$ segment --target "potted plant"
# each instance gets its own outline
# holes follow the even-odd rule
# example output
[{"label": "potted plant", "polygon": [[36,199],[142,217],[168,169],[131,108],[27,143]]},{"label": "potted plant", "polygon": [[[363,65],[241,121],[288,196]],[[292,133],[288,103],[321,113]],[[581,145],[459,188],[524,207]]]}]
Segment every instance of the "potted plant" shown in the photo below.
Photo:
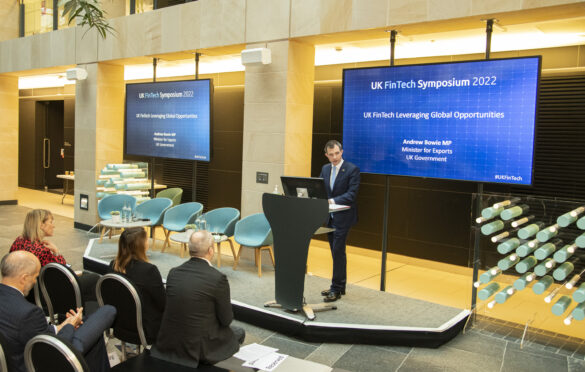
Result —
[{"label": "potted plant", "polygon": [[67,17],[69,25],[76,19],[77,24],[82,27],[87,26],[86,34],[89,29],[96,29],[102,39],[105,39],[107,33],[114,34],[114,29],[110,26],[108,21],[105,16],[105,12],[102,10],[101,5],[97,0],[65,0],[63,3],[63,11],[62,16]]},{"label": "potted plant", "polygon": [[112,221],[112,222],[117,223],[121,222],[120,221],[120,212],[118,211],[111,211],[110,213]]},{"label": "potted plant", "polygon": [[194,232],[198,230],[197,226],[194,224],[187,224],[185,227],[185,231],[189,230],[193,230],[191,231]]}]

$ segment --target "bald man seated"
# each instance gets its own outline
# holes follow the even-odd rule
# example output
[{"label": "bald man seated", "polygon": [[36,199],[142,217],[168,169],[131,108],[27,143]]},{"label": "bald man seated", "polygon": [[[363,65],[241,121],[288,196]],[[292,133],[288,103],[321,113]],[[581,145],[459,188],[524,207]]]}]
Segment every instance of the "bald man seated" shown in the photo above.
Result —
[{"label": "bald man seated", "polygon": [[27,342],[34,336],[45,333],[56,334],[61,338],[67,340],[78,350],[82,353],[91,371],[108,371],[110,367],[103,337],[104,330],[110,328],[117,312],[114,307],[107,305],[100,308],[87,319],[82,320],[82,308],[70,311],[65,321],[56,326],[48,324],[42,309],[28,302],[25,297],[35,285],[41,266],[37,257],[32,253],[25,251],[15,251],[4,256],[0,263],[0,270],[2,277],[0,284],[0,331],[7,340],[10,351],[9,356],[13,371],[26,371],[24,363],[24,349]]},{"label": "bald man seated", "polygon": [[197,231],[191,235],[188,245],[191,259],[183,264],[171,270],[167,278],[166,299],[166,306],[157,340],[151,351],[152,356],[189,367],[197,367],[199,363],[213,364],[229,358],[239,350],[239,345],[244,342],[245,334],[244,330],[238,327],[230,327],[233,317],[229,284],[226,276],[210,265],[214,255],[212,235],[206,231]]}]

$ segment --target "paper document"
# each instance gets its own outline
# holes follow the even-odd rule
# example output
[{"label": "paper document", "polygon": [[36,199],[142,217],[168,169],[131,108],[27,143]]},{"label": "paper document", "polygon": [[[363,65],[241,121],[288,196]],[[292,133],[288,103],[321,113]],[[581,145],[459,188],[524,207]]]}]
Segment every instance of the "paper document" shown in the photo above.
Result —
[{"label": "paper document", "polygon": [[347,205],[329,204],[329,211],[336,211],[348,209],[351,207]]},{"label": "paper document", "polygon": [[288,356],[283,354],[273,352],[258,359],[253,361],[244,362],[243,366],[258,369],[265,371],[270,372],[276,369]]},{"label": "paper document", "polygon": [[243,360],[247,362],[250,361],[254,361],[262,357],[275,352],[279,349],[275,348],[269,347],[255,343],[253,343],[248,345],[242,346],[238,352],[233,356],[239,359]]}]

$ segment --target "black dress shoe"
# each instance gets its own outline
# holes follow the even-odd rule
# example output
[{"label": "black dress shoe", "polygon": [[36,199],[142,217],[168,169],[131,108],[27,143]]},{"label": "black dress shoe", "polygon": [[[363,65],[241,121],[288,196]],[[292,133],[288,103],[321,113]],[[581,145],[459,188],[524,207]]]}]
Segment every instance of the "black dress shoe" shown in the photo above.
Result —
[{"label": "black dress shoe", "polygon": [[326,297],[325,295],[324,302],[333,302],[341,298],[341,292],[332,292],[330,291]]},{"label": "black dress shoe", "polygon": [[[326,289],[326,290],[321,291],[321,295],[324,296],[328,296],[331,291],[330,289]],[[341,295],[345,295],[345,290],[340,291]]]}]

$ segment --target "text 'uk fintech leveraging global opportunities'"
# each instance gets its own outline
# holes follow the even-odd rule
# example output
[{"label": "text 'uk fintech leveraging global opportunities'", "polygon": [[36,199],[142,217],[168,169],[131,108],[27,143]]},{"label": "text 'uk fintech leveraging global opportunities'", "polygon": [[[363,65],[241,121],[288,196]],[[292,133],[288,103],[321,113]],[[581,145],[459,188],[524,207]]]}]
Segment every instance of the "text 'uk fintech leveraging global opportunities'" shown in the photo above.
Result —
[{"label": "text 'uk fintech leveraging global opportunities'", "polygon": [[479,119],[503,119],[505,115],[504,112],[494,112],[496,111],[480,112],[440,111],[424,112],[402,112],[394,111],[388,112],[364,111],[363,114],[364,119],[412,119],[419,120],[442,119],[456,119],[460,120]]}]

